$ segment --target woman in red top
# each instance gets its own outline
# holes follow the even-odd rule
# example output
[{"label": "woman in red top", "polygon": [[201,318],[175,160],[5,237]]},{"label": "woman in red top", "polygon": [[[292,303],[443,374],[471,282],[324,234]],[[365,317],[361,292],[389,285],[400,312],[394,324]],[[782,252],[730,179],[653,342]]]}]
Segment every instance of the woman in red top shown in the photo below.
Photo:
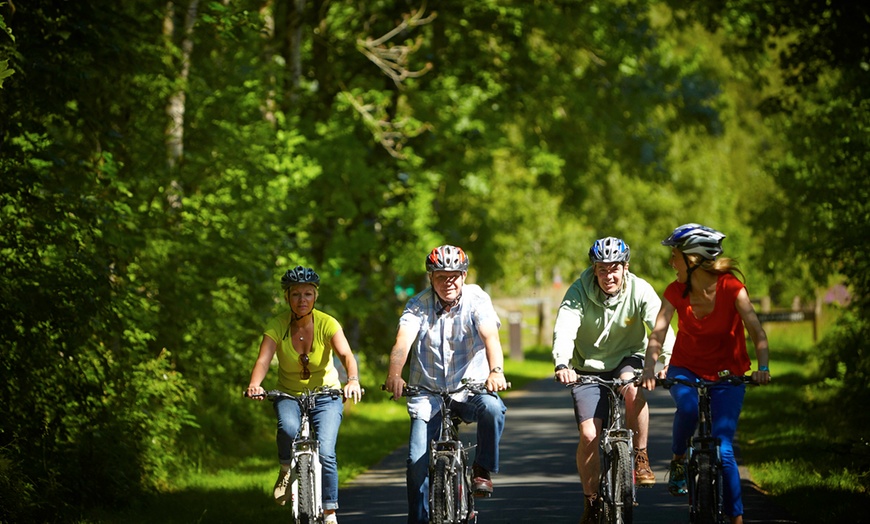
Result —
[{"label": "woman in red top", "polygon": [[[664,337],[675,311],[678,316],[678,331],[667,376],[672,378],[717,380],[722,371],[741,376],[751,369],[751,362],[747,352],[744,327],[748,330],[756,349],[759,370],[752,373],[753,379],[761,385],[770,382],[767,337],[756,315],[744,285],[737,275],[743,276],[734,260],[721,256],[723,233],[698,224],[687,224],[677,228],[662,244],[672,247],[670,265],[677,271],[677,279],[666,288],[654,330],[649,337],[645,362],[654,365],[660,353]],[[711,387],[711,408],[713,419],[713,436],[719,438],[724,480],[724,509],[733,524],[743,524],[743,509],[739,474],[733,450],[733,442],[745,392],[745,385],[729,385]],[[677,407],[674,419],[669,491],[674,495],[686,495],[684,462],[689,440],[695,430],[698,419],[698,389],[682,385],[674,385],[669,389]],[[654,367],[646,365],[642,379],[644,387],[651,390],[655,387]]]}]

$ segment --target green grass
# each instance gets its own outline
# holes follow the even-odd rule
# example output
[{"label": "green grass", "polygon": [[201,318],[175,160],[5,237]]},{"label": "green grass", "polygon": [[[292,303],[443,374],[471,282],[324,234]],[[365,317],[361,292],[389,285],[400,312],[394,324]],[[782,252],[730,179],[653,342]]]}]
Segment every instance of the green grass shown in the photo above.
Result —
[{"label": "green grass", "polygon": [[817,376],[811,330],[809,324],[775,325],[766,326],[770,340],[772,383],[768,386],[750,388],[747,393],[738,433],[742,462],[749,467],[753,481],[802,522],[825,523],[854,522],[854,516],[863,513],[870,503],[870,421],[863,408],[844,406],[841,381]]}]

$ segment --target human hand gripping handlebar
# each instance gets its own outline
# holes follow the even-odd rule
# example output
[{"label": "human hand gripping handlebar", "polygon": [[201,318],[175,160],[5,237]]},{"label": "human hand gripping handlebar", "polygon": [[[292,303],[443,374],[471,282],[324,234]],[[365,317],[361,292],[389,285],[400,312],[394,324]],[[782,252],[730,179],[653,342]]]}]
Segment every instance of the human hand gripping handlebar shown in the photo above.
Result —
[{"label": "human hand gripping handlebar", "polygon": [[[634,375],[630,378],[625,379],[621,378],[604,379],[596,375],[587,375],[577,374],[575,380],[563,383],[564,387],[571,387],[584,384],[599,384],[607,386],[614,386],[618,388],[629,385],[634,385],[639,386],[641,383],[641,377],[640,370],[636,370]],[[555,381],[559,381],[558,376]]]},{"label": "human hand gripping handlebar", "polygon": [[[401,397],[409,397],[424,394],[426,393],[441,396],[454,394],[466,390],[476,394],[485,394],[497,396],[496,392],[487,390],[485,381],[472,381],[464,379],[461,386],[452,390],[446,388],[438,389],[434,389],[421,385],[415,385],[405,384],[403,388]],[[380,387],[384,391],[389,391],[385,384]],[[506,389],[511,388],[511,382],[506,382]],[[396,400],[396,396],[391,396],[391,400]]]},{"label": "human hand gripping handlebar", "polygon": [[[255,400],[262,400],[267,398],[273,400],[284,398],[298,398],[301,396],[330,396],[334,398],[338,398],[347,399],[345,392],[341,389],[325,387],[321,386],[311,390],[306,390],[299,396],[295,396],[279,390],[265,390],[261,393],[249,394],[247,390],[243,391],[243,396]],[[361,394],[365,393],[364,388],[360,388]]]},{"label": "human hand gripping handlebar", "polygon": [[728,375],[712,381],[703,379],[692,380],[680,378],[656,378],[655,383],[662,386],[667,389],[676,384],[680,384],[692,387],[707,386],[707,387],[724,384],[740,385],[738,384],[761,385],[749,375]]}]

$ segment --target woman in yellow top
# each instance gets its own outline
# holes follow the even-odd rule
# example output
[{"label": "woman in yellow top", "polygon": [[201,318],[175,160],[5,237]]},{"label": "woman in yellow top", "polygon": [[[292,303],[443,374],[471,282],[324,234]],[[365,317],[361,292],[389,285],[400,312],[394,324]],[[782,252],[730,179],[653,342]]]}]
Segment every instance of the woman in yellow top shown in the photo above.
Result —
[{"label": "woman in yellow top", "polygon": [[[273,357],[277,355],[279,366],[278,384],[277,389],[293,395],[322,386],[341,389],[338,372],[333,363],[333,352],[339,357],[348,375],[347,383],[344,388],[345,398],[352,398],[356,403],[361,397],[357,363],[339,322],[333,317],[314,308],[318,293],[320,278],[312,268],[297,267],[285,273],[281,280],[284,296],[291,310],[273,317],[266,327],[247,390],[247,396],[262,395],[265,391],[261,385],[269,369]],[[323,504],[326,524],[337,523],[336,512],[338,505],[338,475],[335,448],[343,411],[342,400],[326,396],[317,398],[312,420],[320,447],[320,461],[322,466]],[[274,489],[275,501],[282,505],[292,496],[289,490],[292,443],[300,427],[300,411],[298,403],[294,399],[282,398],[274,403],[277,419],[277,439],[278,455],[281,467]]]}]

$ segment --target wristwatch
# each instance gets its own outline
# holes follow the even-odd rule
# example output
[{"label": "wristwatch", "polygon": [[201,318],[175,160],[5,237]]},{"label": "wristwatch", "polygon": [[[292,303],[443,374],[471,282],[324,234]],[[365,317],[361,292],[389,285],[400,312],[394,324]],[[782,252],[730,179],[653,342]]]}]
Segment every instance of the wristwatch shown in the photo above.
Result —
[{"label": "wristwatch", "polygon": [[503,374],[503,368],[499,366],[491,369],[491,373],[496,373]]},{"label": "wristwatch", "polygon": [[554,372],[557,372],[563,370],[568,369],[568,366],[565,364],[559,364],[559,365],[555,367]]}]

